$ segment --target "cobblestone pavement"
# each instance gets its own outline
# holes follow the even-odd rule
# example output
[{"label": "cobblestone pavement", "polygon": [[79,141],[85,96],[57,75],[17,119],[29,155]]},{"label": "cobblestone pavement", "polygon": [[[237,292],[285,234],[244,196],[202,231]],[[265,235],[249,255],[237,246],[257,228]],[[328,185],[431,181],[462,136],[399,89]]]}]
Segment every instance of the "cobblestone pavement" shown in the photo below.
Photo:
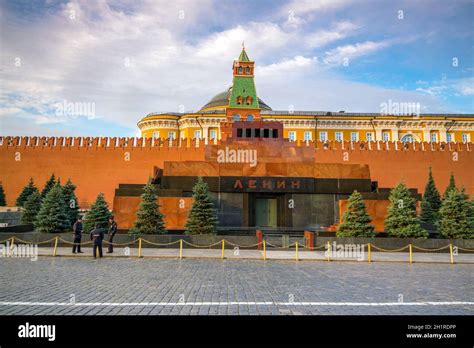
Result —
[{"label": "cobblestone pavement", "polygon": [[[50,257],[40,257],[37,261],[9,258],[0,259],[0,314],[7,315],[63,314],[78,315],[139,315],[172,314],[186,315],[229,314],[249,315],[268,314],[292,315],[323,314],[438,314],[443,315],[474,314],[474,274],[472,265],[383,263],[331,262],[310,262],[245,260],[165,259],[107,258],[96,261],[90,258]],[[441,304],[410,305],[415,302],[472,302],[469,304]],[[70,301],[74,295],[76,305],[63,305]],[[31,302],[51,303],[47,305],[32,305]],[[10,302],[26,302],[21,305],[14,305]],[[406,305],[397,305],[398,301],[403,301]],[[299,302],[315,302],[306,305]]]}]

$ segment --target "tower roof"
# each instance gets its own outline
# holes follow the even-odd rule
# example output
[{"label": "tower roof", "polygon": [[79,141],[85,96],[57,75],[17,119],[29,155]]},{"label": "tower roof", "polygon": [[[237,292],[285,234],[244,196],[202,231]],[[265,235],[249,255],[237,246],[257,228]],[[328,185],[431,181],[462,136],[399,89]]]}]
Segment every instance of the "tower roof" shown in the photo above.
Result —
[{"label": "tower roof", "polygon": [[245,47],[242,47],[242,50],[239,57],[238,61],[241,62],[249,62],[250,60],[245,50]]}]

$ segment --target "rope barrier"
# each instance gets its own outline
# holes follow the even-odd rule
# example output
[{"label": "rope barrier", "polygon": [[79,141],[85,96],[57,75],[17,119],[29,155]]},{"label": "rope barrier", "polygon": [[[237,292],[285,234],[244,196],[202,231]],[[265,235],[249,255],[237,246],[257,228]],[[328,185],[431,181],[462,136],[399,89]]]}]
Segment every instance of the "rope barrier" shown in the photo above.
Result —
[{"label": "rope barrier", "polygon": [[258,246],[263,244],[263,242],[255,243],[257,244],[247,245],[239,245],[232,242],[226,240],[226,244],[231,244],[229,245],[241,248],[249,248]]},{"label": "rope barrier", "polygon": [[208,245],[198,245],[190,243],[185,240],[183,240],[183,243],[186,243],[188,245],[199,248],[206,248],[221,244],[222,243],[221,241]]},{"label": "rope barrier", "polygon": [[[215,243],[207,245],[200,245],[194,244],[182,239],[167,243],[158,243],[139,238],[140,239],[124,243],[114,243],[104,240],[105,245],[122,246],[126,246],[138,243],[138,257],[141,257],[141,247],[143,242],[156,246],[169,246],[179,243],[180,247],[179,259],[183,259],[183,243],[196,248],[209,248],[214,246],[221,245],[222,249],[221,259],[224,259],[224,251],[226,243],[232,246],[240,248],[251,248],[263,245],[263,260],[267,259],[266,254],[267,246],[277,249],[291,249],[295,246],[295,261],[299,260],[298,252],[300,248],[311,251],[326,249],[328,245],[308,247],[303,244],[296,242],[286,246],[278,246],[264,240],[256,244],[244,245],[240,245],[223,239]],[[414,249],[426,252],[434,252],[444,250],[450,248],[451,263],[454,264],[453,253],[453,248],[467,252],[474,252],[474,249],[463,248],[458,246],[454,246],[451,244],[438,248],[428,249],[430,248],[424,248],[411,244],[405,246],[397,249],[385,249],[370,243],[363,245],[368,247],[369,259],[371,263],[370,248],[383,252],[398,252],[409,249],[410,258],[409,262],[413,263],[412,255]],[[39,245],[54,242],[53,256],[56,256],[59,241],[69,245],[77,245],[84,246],[94,243],[90,241],[80,243],[76,243],[68,241],[58,236],[45,241],[37,242],[26,241],[22,239],[13,236],[0,242],[3,243],[10,241],[12,250],[14,243],[35,244]],[[330,253],[327,258],[330,262]]]},{"label": "rope barrier", "polygon": [[458,246],[453,246],[460,250],[470,252],[474,252],[474,249],[472,249],[462,248]]},{"label": "rope barrier", "polygon": [[450,247],[450,245],[445,246],[440,248],[430,249],[423,248],[413,245],[413,248],[416,249],[424,251],[429,251],[427,252],[436,251],[443,250]]},{"label": "rope barrier", "polygon": [[372,247],[380,251],[387,252],[397,252],[401,251],[410,247],[408,244],[407,246],[397,249],[386,249],[380,248],[372,244],[371,243],[371,247]]},{"label": "rope barrier", "polygon": [[[134,244],[138,241],[134,241],[125,243],[113,243],[105,240],[103,241],[106,245],[119,246],[124,246]],[[145,241],[144,239],[143,241]]]},{"label": "rope barrier", "polygon": [[80,243],[76,243],[65,240],[62,238],[60,238],[58,239],[64,243],[71,245],[76,245],[81,246],[91,244],[94,242],[92,241],[84,242]]},{"label": "rope barrier", "polygon": [[142,241],[153,245],[162,246],[172,245],[180,242],[180,240],[177,240],[173,242],[167,243],[157,243],[153,242],[143,239],[142,240]]}]

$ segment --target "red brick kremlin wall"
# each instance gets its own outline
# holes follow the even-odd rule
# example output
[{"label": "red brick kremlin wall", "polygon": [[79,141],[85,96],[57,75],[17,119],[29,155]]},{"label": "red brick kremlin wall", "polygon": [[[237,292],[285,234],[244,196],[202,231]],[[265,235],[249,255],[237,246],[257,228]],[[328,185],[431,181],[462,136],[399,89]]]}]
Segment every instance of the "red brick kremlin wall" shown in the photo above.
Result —
[{"label": "red brick kremlin wall", "polygon": [[[161,145],[152,139],[132,138],[76,138],[0,137],[0,176],[7,198],[7,205],[13,206],[18,195],[32,176],[40,190],[52,172],[64,182],[69,178],[76,184],[79,203],[82,208],[88,208],[99,192],[103,192],[112,209],[114,192],[119,183],[145,183],[153,173],[154,167],[163,167],[164,161],[205,161],[204,143],[201,139],[198,148],[194,140],[180,140],[174,140],[171,144],[167,141],[162,141]],[[408,144],[406,149],[402,143],[332,143],[296,142],[289,146],[315,148],[315,163],[369,164],[371,180],[379,182],[379,187],[393,187],[402,177],[408,186],[423,192],[427,179],[428,165],[432,166],[436,183],[441,192],[447,186],[450,173],[454,173],[458,185],[463,185],[469,194],[474,194],[474,144],[442,144],[418,143]],[[248,144],[250,148],[265,146]]]},{"label": "red brick kremlin wall", "polygon": [[[204,154],[203,141],[200,147],[179,148],[178,140],[173,141],[171,148],[168,141],[164,141],[161,147],[156,140],[152,145],[152,138],[143,143],[142,138],[101,138],[81,138],[49,138],[46,146],[43,138],[22,138],[19,146],[19,138],[9,139],[0,137],[0,178],[6,194],[7,205],[14,206],[17,197],[31,176],[40,191],[53,172],[56,177],[61,178],[63,185],[69,177],[77,187],[76,192],[81,208],[87,208],[95,199],[98,193],[103,192],[110,208],[112,208],[115,190],[119,183],[138,184],[146,183],[149,177],[153,175],[154,167],[163,167],[163,161],[180,160],[204,160]],[[188,145],[195,145],[195,141],[190,141]]]}]

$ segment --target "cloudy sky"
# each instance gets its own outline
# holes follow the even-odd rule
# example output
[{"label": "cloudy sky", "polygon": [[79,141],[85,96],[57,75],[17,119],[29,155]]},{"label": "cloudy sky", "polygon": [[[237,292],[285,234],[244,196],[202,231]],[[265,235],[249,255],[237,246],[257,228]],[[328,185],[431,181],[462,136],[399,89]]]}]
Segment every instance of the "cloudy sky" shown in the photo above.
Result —
[{"label": "cloudy sky", "polygon": [[[289,110],[380,112],[380,104],[387,102],[419,102],[423,113],[474,113],[474,1],[414,0],[399,1],[343,0],[287,1],[263,0],[127,1],[123,0],[43,1],[0,0],[0,135],[96,135],[129,136],[138,135],[136,122],[149,112],[180,111],[196,111],[213,96],[230,86],[232,79],[232,61],[239,55],[243,40],[250,58],[256,61],[257,94],[275,110]],[[68,103],[82,106],[85,110],[61,108]]]}]

